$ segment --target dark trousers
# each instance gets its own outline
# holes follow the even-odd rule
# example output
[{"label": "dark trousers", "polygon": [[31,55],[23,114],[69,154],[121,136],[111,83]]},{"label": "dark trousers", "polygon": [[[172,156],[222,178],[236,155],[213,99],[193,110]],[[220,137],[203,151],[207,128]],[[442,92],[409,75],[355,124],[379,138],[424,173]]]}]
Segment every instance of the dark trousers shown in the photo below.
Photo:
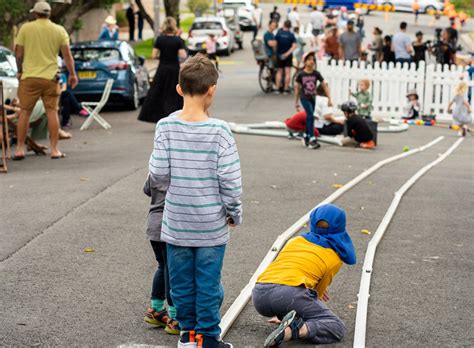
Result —
[{"label": "dark trousers", "polygon": [[300,99],[301,104],[304,109],[306,113],[306,125],[305,136],[311,139],[312,138],[314,137],[314,112],[315,102],[314,100],[310,100],[303,98]]},{"label": "dark trousers", "polygon": [[135,27],[134,25],[130,25],[129,23],[129,41],[134,41]]},{"label": "dark trousers", "polygon": [[396,63],[399,63],[397,62],[401,63],[402,66],[406,63],[410,64],[411,62],[411,58],[398,58],[397,60],[396,58]]},{"label": "dark trousers", "polygon": [[65,127],[70,121],[71,114],[75,114],[79,113],[82,109],[82,107],[77,100],[72,92],[68,90],[62,92],[60,97],[61,109],[61,127]]},{"label": "dark trousers", "polygon": [[162,300],[166,299],[168,306],[173,306],[172,299],[170,295],[170,290],[169,275],[167,263],[167,250],[166,243],[154,241],[150,241],[153,249],[158,266],[153,279],[151,299],[157,299]]},{"label": "dark trousers", "polygon": [[250,25],[249,28],[251,32],[252,30],[253,34],[253,40],[255,40],[257,36],[258,32],[258,27],[255,25]]},{"label": "dark trousers", "polygon": [[328,125],[324,125],[322,128],[318,128],[320,134],[323,135],[335,135],[342,134],[344,130],[344,126],[340,124],[334,123],[332,123]]},{"label": "dark trousers", "polygon": [[292,310],[296,311],[298,317],[303,319],[308,329],[308,334],[303,339],[312,343],[321,344],[328,344],[341,341],[346,333],[346,328],[343,322],[319,299],[315,290],[307,289],[304,287],[298,287],[275,284],[269,284],[257,283],[253,290],[252,297],[255,308],[259,314],[268,317],[276,316],[281,320],[286,314]]}]

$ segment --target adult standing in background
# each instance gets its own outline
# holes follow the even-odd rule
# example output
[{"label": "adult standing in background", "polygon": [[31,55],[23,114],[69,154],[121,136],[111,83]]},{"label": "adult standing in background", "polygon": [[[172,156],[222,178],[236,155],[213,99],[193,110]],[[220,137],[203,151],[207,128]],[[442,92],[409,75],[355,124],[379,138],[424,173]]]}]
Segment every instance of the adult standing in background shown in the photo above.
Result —
[{"label": "adult standing in background", "polygon": [[128,22],[129,30],[129,41],[134,41],[135,35],[135,13],[132,2],[131,4],[130,2],[126,11],[126,17]]},{"label": "adult standing in background", "polygon": [[392,50],[395,55],[395,62],[399,62],[403,65],[405,63],[411,63],[411,55],[413,51],[410,37],[406,34],[407,26],[407,22],[400,22],[400,31],[393,35],[392,42]]},{"label": "adult standing in background", "polygon": [[139,114],[138,120],[147,122],[156,123],[173,112],[179,110],[183,107],[183,98],[177,93],[176,88],[178,82],[180,63],[185,61],[186,55],[185,46],[183,41],[177,34],[177,29],[176,20],[171,17],[167,17],[164,21],[161,30],[161,34],[155,41],[152,56],[153,59],[159,59],[159,65]]},{"label": "adult standing in background", "polygon": [[273,21],[277,23],[277,27],[279,22],[281,18],[280,12],[279,14],[278,10],[278,7],[276,6],[274,6],[273,10],[270,14],[270,21]]},{"label": "adult standing in background", "polygon": [[100,33],[99,36],[98,40],[118,40],[118,36],[119,32],[116,19],[112,16],[108,16],[105,20],[105,24],[104,24]]},{"label": "adult standing in background", "polygon": [[299,15],[297,11],[298,10],[297,6],[294,6],[292,10],[293,11],[290,11],[288,15],[288,19],[291,23],[291,28],[300,27],[300,19]]},{"label": "adult standing in background", "polygon": [[58,70],[58,52],[62,53],[69,75],[68,81],[71,87],[75,88],[78,82],[74,66],[74,61],[70,50],[68,34],[64,28],[50,21],[51,7],[46,1],[40,1],[35,4],[32,11],[35,15],[36,20],[25,24],[20,28],[16,41],[16,46],[15,50],[18,69],[19,88],[18,95],[21,105],[17,130],[17,146],[15,152],[14,159],[21,160],[25,158],[25,142],[28,129],[30,115],[38,100],[41,96],[47,115],[50,139],[51,159],[64,158],[65,154],[58,150],[59,128],[58,108],[60,93]]},{"label": "adult standing in background", "polygon": [[323,33],[324,27],[325,16],[322,12],[318,10],[316,6],[313,6],[312,13],[311,11],[310,18],[310,22],[312,27],[313,43],[317,48],[319,45],[318,39],[319,35]]},{"label": "adult standing in background", "polygon": [[413,60],[416,64],[416,65],[418,69],[419,62],[422,61],[426,61],[426,53],[429,49],[427,43],[423,41],[423,33],[419,30],[416,34],[416,39],[412,44],[414,51]]},{"label": "adult standing in background", "polygon": [[361,39],[359,34],[354,31],[354,23],[351,19],[347,23],[347,31],[342,34],[339,39],[340,45],[340,49],[339,57],[342,59],[352,61],[357,61],[361,54]]},{"label": "adult standing in background", "polygon": [[383,61],[383,42],[382,33],[383,33],[381,29],[377,27],[375,27],[373,31],[373,39],[369,49],[374,53],[372,61],[375,62],[379,62],[379,63]]},{"label": "adult standing in background", "polygon": [[[291,69],[293,65],[293,53],[297,47],[296,38],[294,34],[290,31],[291,27],[291,23],[290,20],[286,20],[282,29],[279,30],[276,36],[277,48],[276,46],[277,54],[277,62],[276,85],[277,90],[286,94],[290,94],[289,87],[291,76]],[[283,74],[283,70],[285,70],[285,76],[284,87],[281,91],[281,82]]]}]

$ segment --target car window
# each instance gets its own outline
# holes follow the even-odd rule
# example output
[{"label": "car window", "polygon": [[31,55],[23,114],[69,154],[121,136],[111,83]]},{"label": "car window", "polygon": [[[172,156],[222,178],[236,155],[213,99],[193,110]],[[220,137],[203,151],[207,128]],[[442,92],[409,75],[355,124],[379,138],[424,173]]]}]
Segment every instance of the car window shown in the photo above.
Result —
[{"label": "car window", "polygon": [[75,60],[82,61],[94,61],[105,62],[113,60],[120,60],[120,55],[119,51],[115,49],[89,48],[72,48],[72,53]]},{"label": "car window", "polygon": [[0,77],[15,77],[17,72],[15,59],[13,55],[8,52],[0,50]]},{"label": "car window", "polygon": [[222,24],[218,22],[196,22],[192,24],[191,30],[215,30],[222,29]]}]

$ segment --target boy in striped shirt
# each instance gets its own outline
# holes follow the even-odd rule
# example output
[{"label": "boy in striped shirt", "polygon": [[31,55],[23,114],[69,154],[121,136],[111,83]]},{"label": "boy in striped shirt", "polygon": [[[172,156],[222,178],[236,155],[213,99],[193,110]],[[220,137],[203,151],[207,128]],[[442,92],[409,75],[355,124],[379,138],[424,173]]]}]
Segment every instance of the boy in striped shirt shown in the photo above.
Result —
[{"label": "boy in striped shirt", "polygon": [[150,175],[157,180],[170,180],[169,187],[166,195],[161,238],[167,243],[168,263],[170,278],[171,296],[177,311],[177,319],[181,328],[181,335],[178,347],[229,348],[233,346],[220,340],[220,308],[223,298],[223,290],[221,284],[221,272],[226,244],[229,240],[229,228],[240,224],[242,215],[240,162],[236,145],[228,124],[221,120],[209,118],[208,111],[215,96],[218,73],[212,62],[202,55],[195,55],[181,67],[177,92],[185,98],[183,110],[178,111],[159,121],[156,127],[154,147],[149,164]]}]

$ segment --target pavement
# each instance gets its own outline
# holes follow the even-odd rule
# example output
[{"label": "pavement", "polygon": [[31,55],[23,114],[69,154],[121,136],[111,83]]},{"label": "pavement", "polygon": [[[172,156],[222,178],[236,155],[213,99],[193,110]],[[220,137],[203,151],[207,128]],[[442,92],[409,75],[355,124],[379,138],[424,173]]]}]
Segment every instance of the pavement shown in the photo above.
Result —
[{"label": "pavement", "polygon": [[[73,117],[73,139],[60,143],[68,158],[53,161],[46,157],[30,155],[22,162],[9,162],[10,172],[0,178],[0,346],[111,346],[141,344],[153,346],[175,346],[178,339],[146,325],[142,319],[149,301],[151,281],[156,266],[151,249],[144,236],[148,201],[142,190],[153,140],[154,125],[137,122],[137,112],[110,109],[102,114],[113,127],[105,131],[95,124],[87,131],[78,131],[83,119]],[[445,128],[413,126],[407,132],[396,134],[379,134],[379,147],[373,151],[325,145],[314,151],[303,148],[299,142],[279,138],[235,135],[242,161],[244,224],[233,231],[223,270],[223,282],[226,294],[222,310],[223,314],[246,284],[277,236],[336,189],[332,185],[345,183],[378,161],[401,152],[404,146],[418,147],[443,134],[445,139],[428,150],[393,163],[379,170],[335,202],[347,211],[348,228],[357,251],[358,261],[355,266],[343,266],[330,288],[331,299],[328,305],[347,324],[348,336],[337,347],[352,346],[357,297],[364,254],[371,235],[359,233],[363,229],[375,232],[396,191],[414,173],[449,148],[457,139],[456,133]],[[474,185],[474,140],[470,133],[454,153],[424,176],[407,192],[377,251],[372,279],[367,336],[367,347],[466,347],[474,345],[473,315],[474,261],[474,236],[472,232]],[[258,88],[256,66],[247,42],[245,49],[221,61],[222,76],[219,81],[217,98],[210,114],[228,121],[248,123],[284,119],[294,113],[292,96],[264,95]],[[225,338],[238,347],[260,347],[273,327],[248,304]],[[312,347],[298,343],[289,346]]]}]

